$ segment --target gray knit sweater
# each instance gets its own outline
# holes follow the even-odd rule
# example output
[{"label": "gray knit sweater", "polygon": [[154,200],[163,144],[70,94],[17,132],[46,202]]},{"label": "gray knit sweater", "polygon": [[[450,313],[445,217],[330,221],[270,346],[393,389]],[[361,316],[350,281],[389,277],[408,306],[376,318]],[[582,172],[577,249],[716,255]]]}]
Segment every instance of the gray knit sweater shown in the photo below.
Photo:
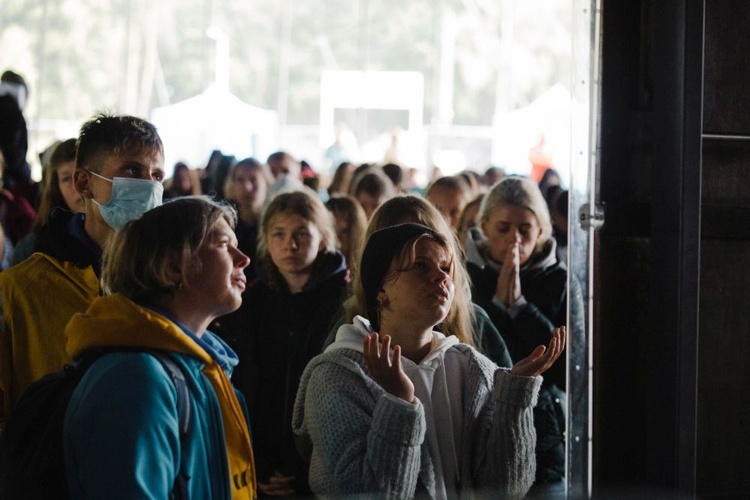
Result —
[{"label": "gray knit sweater", "polygon": [[[385,392],[368,374],[362,354],[351,349],[341,349],[319,355],[310,362],[302,377],[294,408],[293,429],[310,458],[309,482],[314,494],[325,497],[372,496],[387,498],[414,498],[418,486],[431,497],[435,497],[435,480],[432,459],[425,443],[426,422],[423,405],[418,401],[415,405],[400,404],[384,396]],[[467,345],[457,344],[450,349],[458,349],[468,358],[467,371],[464,375],[464,421],[463,449],[459,451],[461,484],[456,486],[462,497],[487,494],[494,497],[519,498],[526,494],[535,477],[535,436],[532,411],[541,382],[541,377],[521,377],[512,375]]]}]

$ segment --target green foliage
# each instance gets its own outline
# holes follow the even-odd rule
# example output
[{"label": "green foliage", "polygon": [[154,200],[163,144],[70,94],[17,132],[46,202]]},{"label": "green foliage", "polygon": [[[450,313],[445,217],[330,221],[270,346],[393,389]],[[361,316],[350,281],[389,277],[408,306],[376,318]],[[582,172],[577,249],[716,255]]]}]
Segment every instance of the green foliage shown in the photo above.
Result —
[{"label": "green foliage", "polygon": [[[499,74],[509,68],[514,72],[511,102],[516,107],[528,103],[554,83],[569,81],[570,3],[560,0],[473,0],[254,0],[250,2],[219,0],[5,0],[0,6],[0,60],[5,67],[12,65],[28,79],[32,96],[28,114],[44,118],[82,120],[101,108],[147,115],[152,107],[164,104],[157,81],[152,85],[148,54],[150,44],[155,43],[168,98],[172,103],[202,92],[214,79],[215,42],[205,35],[210,24],[222,28],[230,38],[230,90],[242,99],[257,106],[275,109],[278,103],[282,48],[285,42],[282,32],[284,5],[291,5],[288,71],[288,123],[317,124],[321,73],[327,69],[420,71],[425,77],[425,122],[430,123],[435,108],[439,74],[442,16],[451,14],[456,21],[454,123],[488,125],[493,117]],[[513,52],[506,62],[500,60],[502,15],[511,3],[515,22]]]}]

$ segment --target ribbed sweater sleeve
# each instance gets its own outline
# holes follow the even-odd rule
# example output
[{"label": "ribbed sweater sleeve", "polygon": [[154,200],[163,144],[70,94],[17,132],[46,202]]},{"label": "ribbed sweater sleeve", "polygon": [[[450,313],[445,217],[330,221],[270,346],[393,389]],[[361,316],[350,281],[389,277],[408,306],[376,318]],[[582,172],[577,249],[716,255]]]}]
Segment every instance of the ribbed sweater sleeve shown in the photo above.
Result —
[{"label": "ribbed sweater sleeve", "polygon": [[[535,449],[536,435],[533,423],[533,410],[541,383],[541,377],[524,377],[511,375],[509,371],[497,368],[492,376],[493,382],[485,406],[482,410],[473,441],[476,447],[473,458],[473,491],[491,491],[494,496],[501,498],[522,498],[528,491],[535,479],[536,469]],[[474,394],[480,395],[483,391],[477,387],[477,380],[471,380],[470,385],[477,388]]]},{"label": "ribbed sweater sleeve", "polygon": [[426,423],[422,404],[406,405],[389,400],[375,384],[369,385],[362,376],[334,363],[320,363],[310,375],[304,401],[305,425],[313,445],[310,470],[310,486],[318,496],[340,496],[373,494],[385,498],[410,498],[414,496],[420,467],[420,447],[425,438]]}]

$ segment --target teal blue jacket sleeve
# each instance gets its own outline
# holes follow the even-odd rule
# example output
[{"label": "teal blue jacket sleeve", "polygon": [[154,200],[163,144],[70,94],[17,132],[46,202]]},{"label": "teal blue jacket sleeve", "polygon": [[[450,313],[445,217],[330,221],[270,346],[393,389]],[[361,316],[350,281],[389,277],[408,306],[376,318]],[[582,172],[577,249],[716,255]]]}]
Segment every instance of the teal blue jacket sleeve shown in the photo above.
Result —
[{"label": "teal blue jacket sleeve", "polygon": [[159,362],[148,354],[117,354],[104,355],[90,367],[73,394],[65,417],[63,438],[65,450],[66,472],[71,498],[146,499],[168,499],[178,473],[180,457],[176,389]]}]

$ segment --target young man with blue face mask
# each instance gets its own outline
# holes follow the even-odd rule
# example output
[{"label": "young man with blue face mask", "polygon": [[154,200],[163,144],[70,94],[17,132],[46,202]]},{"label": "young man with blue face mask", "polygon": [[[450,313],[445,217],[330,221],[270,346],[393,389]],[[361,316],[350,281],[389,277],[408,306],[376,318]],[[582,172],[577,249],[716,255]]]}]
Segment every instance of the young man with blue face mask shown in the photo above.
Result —
[{"label": "young man with blue face mask", "polygon": [[59,370],[71,361],[65,349],[64,329],[73,314],[84,311],[99,294],[99,274],[102,249],[115,231],[152,208],[161,204],[163,188],[163,145],[155,127],[147,121],[136,117],[99,114],[83,125],[78,138],[74,182],[76,189],[84,200],[84,214],[75,214],[61,210],[54,212],[45,226],[40,230],[32,257],[0,274],[0,295],[3,315],[0,334],[0,389],[3,401],[0,410],[0,423],[5,419],[25,388],[33,381],[48,373]]}]

